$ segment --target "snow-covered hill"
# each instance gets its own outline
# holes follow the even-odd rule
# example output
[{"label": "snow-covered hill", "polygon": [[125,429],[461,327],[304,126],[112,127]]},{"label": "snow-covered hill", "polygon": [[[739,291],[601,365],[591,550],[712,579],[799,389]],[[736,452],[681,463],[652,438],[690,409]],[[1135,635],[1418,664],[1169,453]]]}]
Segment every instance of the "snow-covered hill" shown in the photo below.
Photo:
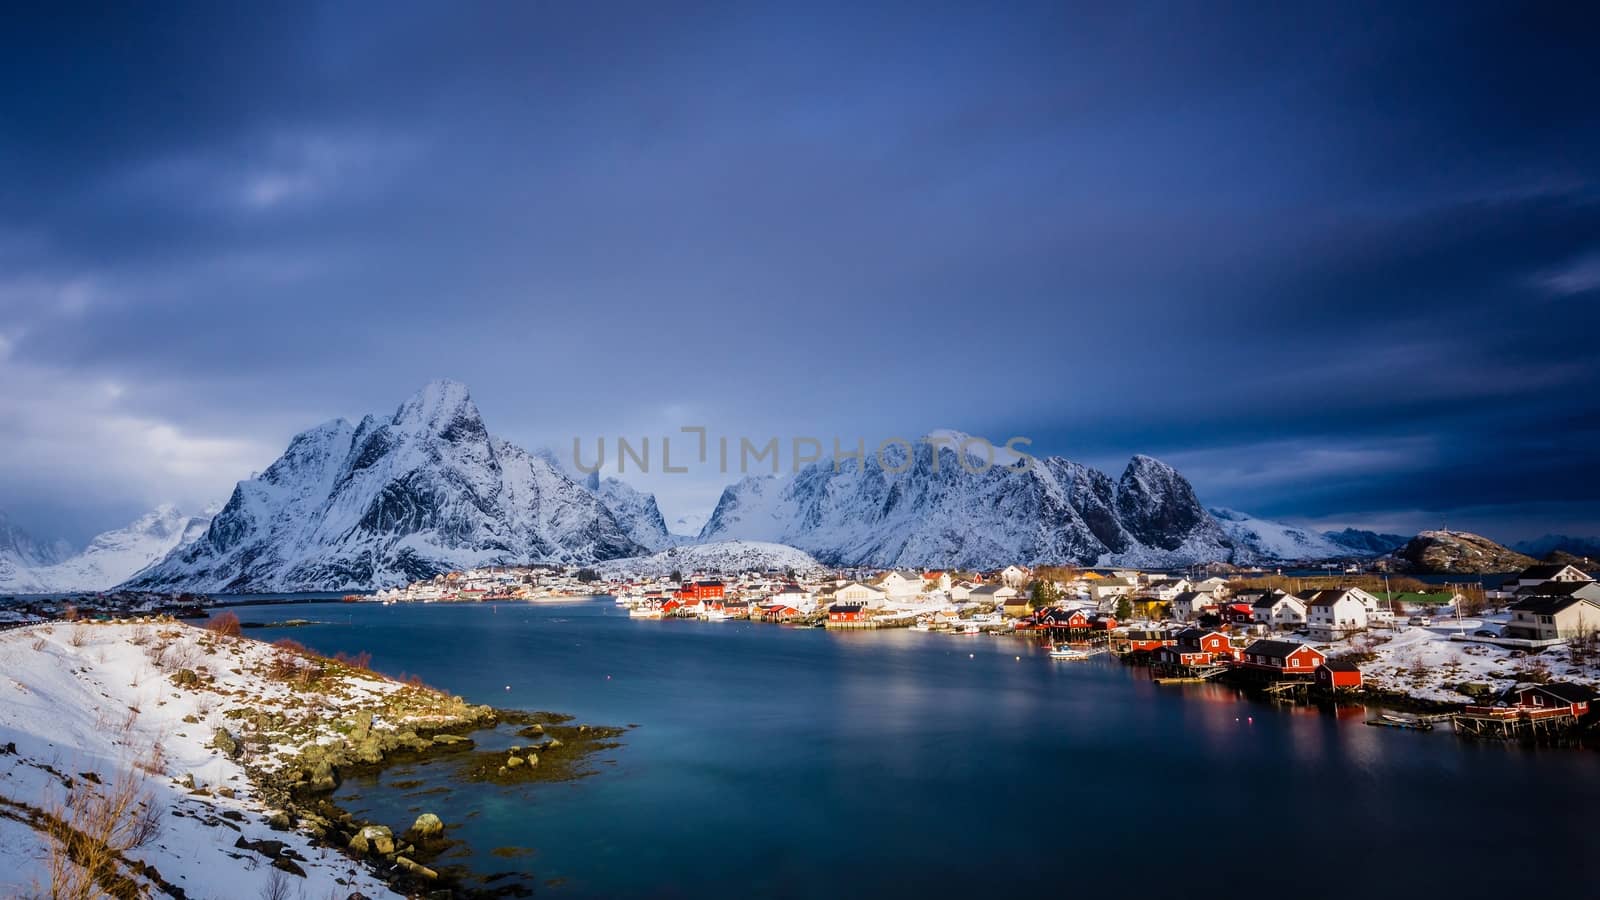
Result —
[{"label": "snow-covered hill", "polygon": [[670,534],[653,494],[640,491],[629,484],[615,477],[601,478],[598,472],[584,472],[571,465],[569,459],[553,448],[543,447],[532,452],[537,456],[582,485],[601,500],[629,537],[646,550],[655,551],[683,542],[681,536]]},{"label": "snow-covered hill", "polygon": [[815,558],[801,550],[787,545],[764,542],[731,540],[705,544],[696,544],[670,548],[648,556],[611,560],[600,564],[597,569],[609,577],[663,577],[676,571],[686,576],[696,572],[733,574],[747,572],[784,572],[792,569],[797,573],[817,572],[824,568]]},{"label": "snow-covered hill", "polygon": [[192,542],[204,533],[214,509],[191,517],[170,504],[164,504],[124,527],[99,534],[84,549],[63,558],[56,554],[53,562],[28,566],[16,564],[0,568],[0,591],[11,593],[85,592],[105,590],[121,583],[151,564],[164,558],[176,548]]},{"label": "snow-covered hill", "polygon": [[1259,559],[1288,561],[1327,559],[1353,554],[1354,550],[1317,532],[1284,523],[1261,519],[1230,509],[1213,507],[1209,511],[1222,527],[1240,546],[1249,548]]},{"label": "snow-covered hill", "polygon": [[837,471],[831,459],[812,464],[791,477],[751,476],[726,489],[700,535],[702,541],[737,539],[775,542],[800,548],[833,565],[994,567],[1014,563],[1060,563],[1164,566],[1214,560],[1251,560],[1200,504],[1188,482],[1171,467],[1147,456],[1134,456],[1118,480],[1086,466],[1058,457],[1040,458],[1027,465],[999,450],[992,466],[984,468],[988,457],[969,447],[966,464],[955,454],[967,436],[948,431],[931,433],[908,452],[900,445],[886,448],[883,465],[870,453],[863,467],[847,460]]},{"label": "snow-covered hill", "polygon": [[241,482],[201,539],[177,551],[128,582],[131,588],[246,592],[361,589],[394,586],[449,570],[479,565],[542,562],[582,563],[637,554],[640,549],[600,500],[545,459],[490,435],[466,387],[448,380],[429,384],[387,417],[366,416],[357,426],[338,418],[296,436],[283,456],[257,478]]}]

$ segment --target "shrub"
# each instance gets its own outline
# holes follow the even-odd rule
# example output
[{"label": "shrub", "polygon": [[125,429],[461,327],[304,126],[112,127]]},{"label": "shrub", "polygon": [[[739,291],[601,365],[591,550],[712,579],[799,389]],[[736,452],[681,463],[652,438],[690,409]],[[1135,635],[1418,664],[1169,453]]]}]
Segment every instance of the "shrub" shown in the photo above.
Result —
[{"label": "shrub", "polygon": [[341,651],[336,653],[333,659],[337,662],[353,669],[370,671],[371,656],[369,652],[363,651],[353,656],[348,655]]},{"label": "shrub", "polygon": [[241,633],[241,626],[240,621],[235,613],[228,611],[220,614],[209,620],[205,626],[206,630],[218,635],[226,637],[238,637]]}]

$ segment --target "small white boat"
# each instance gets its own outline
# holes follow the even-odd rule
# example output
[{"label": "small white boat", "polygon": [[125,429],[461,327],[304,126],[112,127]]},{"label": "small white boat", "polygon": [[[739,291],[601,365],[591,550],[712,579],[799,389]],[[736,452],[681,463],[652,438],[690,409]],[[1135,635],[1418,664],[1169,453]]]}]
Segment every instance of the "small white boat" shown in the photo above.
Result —
[{"label": "small white boat", "polygon": [[929,632],[931,629],[929,625],[925,622],[918,622],[910,627],[910,631],[923,632]]},{"label": "small white boat", "polygon": [[1059,646],[1049,650],[1049,655],[1050,659],[1075,661],[1088,659],[1093,655],[1086,651],[1063,646]]},{"label": "small white boat", "polygon": [[977,624],[969,622],[953,628],[951,633],[964,636],[981,634],[981,630]]}]

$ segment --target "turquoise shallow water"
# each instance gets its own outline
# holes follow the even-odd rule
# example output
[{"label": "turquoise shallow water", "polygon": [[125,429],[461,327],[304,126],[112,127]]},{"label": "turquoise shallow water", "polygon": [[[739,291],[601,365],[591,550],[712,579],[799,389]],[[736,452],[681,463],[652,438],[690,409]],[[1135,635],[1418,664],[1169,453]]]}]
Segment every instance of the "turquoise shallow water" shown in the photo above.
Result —
[{"label": "turquoise shallow water", "polygon": [[[382,605],[333,603],[237,610],[246,622],[308,617],[327,624],[247,632],[257,638],[292,637],[324,653],[369,651],[380,671],[412,673],[479,703],[572,713],[582,722],[638,726],[595,760],[595,775],[574,782],[509,788],[483,785],[419,796],[443,780],[441,767],[420,766],[346,784],[342,800],[400,829],[423,807],[439,814],[475,852],[469,861],[480,872],[514,871],[547,896],[750,897],[981,896],[1018,889],[1169,894],[1204,880],[1231,894],[1264,884],[1292,884],[1296,897],[1494,897],[1559,889],[1577,897],[1593,893],[1592,860],[1600,857],[1600,753],[1467,745],[1446,732],[1420,733],[1365,727],[1361,709],[1335,714],[1245,701],[1217,686],[1156,687],[1141,672],[1104,657],[1085,663],[1051,662],[1040,647],[1017,638],[954,637],[905,631],[831,632],[751,623],[635,620],[604,599],[566,604]],[[530,847],[531,855],[500,859],[488,851],[503,846]]]}]

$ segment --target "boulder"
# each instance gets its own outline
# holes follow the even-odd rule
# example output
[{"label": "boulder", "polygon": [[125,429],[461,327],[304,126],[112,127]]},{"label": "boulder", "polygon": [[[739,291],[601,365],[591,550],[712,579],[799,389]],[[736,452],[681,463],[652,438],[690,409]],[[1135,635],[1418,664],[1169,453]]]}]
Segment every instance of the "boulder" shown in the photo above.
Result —
[{"label": "boulder", "polygon": [[434,839],[442,836],[444,829],[443,823],[438,816],[432,813],[423,813],[416,818],[408,833],[409,839],[424,841]]},{"label": "boulder", "polygon": [[192,687],[196,686],[200,683],[200,679],[198,675],[194,670],[187,668],[182,668],[173,676],[173,680],[176,685],[182,687]]},{"label": "boulder", "polygon": [[272,813],[267,819],[267,823],[272,830],[279,831],[284,831],[289,830],[292,826],[292,821],[287,812],[279,810]]},{"label": "boulder", "polygon": [[210,746],[231,759],[238,756],[240,748],[238,743],[226,728],[218,727],[215,731]]},{"label": "boulder", "polygon": [[318,792],[330,792],[336,789],[339,784],[337,772],[327,760],[323,759],[316,762],[308,771],[307,779],[310,790]]},{"label": "boulder", "polygon": [[440,734],[432,737],[432,744],[440,746],[453,746],[472,742],[469,738],[462,736],[450,734]]},{"label": "boulder", "polygon": [[525,762],[523,758],[515,756],[511,756],[506,761],[506,769],[515,769],[521,767]]},{"label": "boulder", "polygon": [[354,852],[361,854],[389,855],[393,853],[395,848],[392,831],[388,827],[379,825],[367,825],[360,829],[351,839],[348,846]]},{"label": "boulder", "polygon": [[524,760],[530,768],[538,766],[539,762],[538,754],[529,752]]},{"label": "boulder", "polygon": [[361,711],[355,715],[349,736],[352,741],[363,741],[370,735],[373,721],[373,714],[369,711]]}]

